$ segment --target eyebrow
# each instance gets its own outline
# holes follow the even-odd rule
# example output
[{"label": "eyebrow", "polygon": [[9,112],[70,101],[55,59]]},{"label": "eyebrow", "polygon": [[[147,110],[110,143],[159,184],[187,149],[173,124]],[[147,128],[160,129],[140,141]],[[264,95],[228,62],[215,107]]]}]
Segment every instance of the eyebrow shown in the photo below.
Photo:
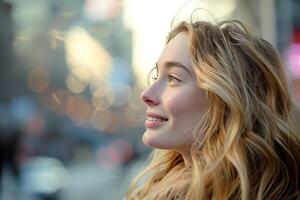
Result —
[{"label": "eyebrow", "polygon": [[[179,62],[173,61],[166,61],[164,64],[165,67],[168,68],[177,67],[182,68],[187,71],[190,75],[192,77],[193,77],[192,72],[185,66]],[[155,63],[155,65],[158,71],[158,63]]]}]

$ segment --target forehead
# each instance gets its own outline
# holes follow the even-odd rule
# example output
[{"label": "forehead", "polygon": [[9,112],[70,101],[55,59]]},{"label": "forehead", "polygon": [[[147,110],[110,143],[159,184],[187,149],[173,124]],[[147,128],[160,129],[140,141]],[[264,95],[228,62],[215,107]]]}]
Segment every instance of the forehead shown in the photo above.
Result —
[{"label": "forehead", "polygon": [[167,61],[174,61],[179,62],[187,67],[191,70],[192,68],[191,66],[189,53],[188,48],[188,34],[185,32],[180,32],[166,45],[161,55],[158,60],[158,66],[162,65]]}]

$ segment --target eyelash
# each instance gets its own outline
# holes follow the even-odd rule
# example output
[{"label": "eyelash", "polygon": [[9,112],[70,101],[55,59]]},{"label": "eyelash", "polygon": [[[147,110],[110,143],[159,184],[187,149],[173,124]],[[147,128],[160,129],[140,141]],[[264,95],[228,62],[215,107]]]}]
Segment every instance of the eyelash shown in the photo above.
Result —
[{"label": "eyelash", "polygon": [[181,82],[181,80],[176,77],[172,75],[168,74],[168,81],[171,82],[170,80],[172,79],[173,80],[177,80],[175,81]]},{"label": "eyelash", "polygon": [[[171,82],[172,82],[171,79],[174,80],[179,81],[177,82],[181,82],[181,80],[176,77],[172,75],[168,74],[167,77],[168,75],[168,81]],[[152,80],[155,81],[159,78],[157,77],[152,77]]]}]

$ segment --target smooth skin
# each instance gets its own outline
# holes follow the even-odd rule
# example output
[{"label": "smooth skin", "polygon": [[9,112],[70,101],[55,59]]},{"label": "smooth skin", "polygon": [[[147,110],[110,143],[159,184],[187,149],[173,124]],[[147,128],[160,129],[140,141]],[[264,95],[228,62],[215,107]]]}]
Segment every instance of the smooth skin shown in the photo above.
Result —
[{"label": "smooth skin", "polygon": [[147,128],[143,136],[143,141],[145,145],[155,148],[175,150],[182,154],[186,165],[190,163],[191,154],[190,150],[193,142],[193,135],[192,130],[202,118],[204,111],[205,99],[203,90],[197,87],[195,75],[192,68],[188,47],[188,36],[186,32],[181,32],[174,37],[165,47],[156,64],[158,74],[153,83],[141,93],[141,98],[147,107],[147,113],[150,112],[168,118],[168,121],[162,122],[159,126],[151,128]]}]

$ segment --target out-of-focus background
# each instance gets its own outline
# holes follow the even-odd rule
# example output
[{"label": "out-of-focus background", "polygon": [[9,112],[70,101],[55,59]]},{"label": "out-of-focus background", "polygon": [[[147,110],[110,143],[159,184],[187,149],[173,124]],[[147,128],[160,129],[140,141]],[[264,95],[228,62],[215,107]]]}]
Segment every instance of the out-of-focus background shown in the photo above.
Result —
[{"label": "out-of-focus background", "polygon": [[136,0],[0,0],[0,169],[0,200],[107,200],[122,199],[129,180],[136,173],[142,162],[151,150],[142,144],[141,137],[144,131],[145,107],[139,99],[139,94],[146,85],[147,74],[154,65],[164,46],[165,37],[170,29],[172,21],[187,20],[195,8],[202,8],[195,13],[196,18],[207,20],[237,18],[249,24],[255,31],[274,45],[282,56],[293,96],[296,102],[300,103],[300,0],[209,0],[205,1],[163,0],[142,1]]}]

